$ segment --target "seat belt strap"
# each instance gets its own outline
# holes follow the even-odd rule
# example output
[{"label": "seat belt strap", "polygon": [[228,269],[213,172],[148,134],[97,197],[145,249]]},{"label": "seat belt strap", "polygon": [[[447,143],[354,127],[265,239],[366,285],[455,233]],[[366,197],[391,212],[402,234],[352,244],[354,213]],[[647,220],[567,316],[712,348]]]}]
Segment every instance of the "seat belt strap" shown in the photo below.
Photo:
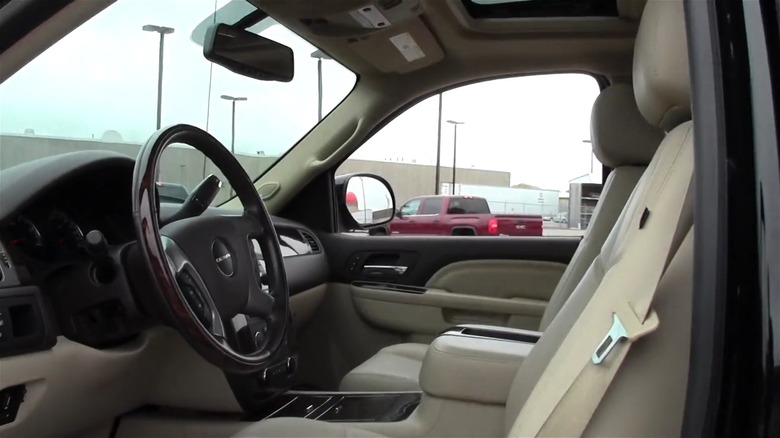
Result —
[{"label": "seat belt strap", "polygon": [[686,197],[689,191],[693,166],[692,148],[684,148],[675,165],[691,171],[682,174],[686,180],[681,190],[669,190],[662,203],[658,200],[648,214],[642,213],[642,226],[628,232],[626,238],[626,253],[609,271],[548,364],[525,403],[508,436],[581,436],[622,363],[632,343],[655,330],[659,324],[659,318],[650,307],[673,249],[674,238],[682,224],[682,213]]}]

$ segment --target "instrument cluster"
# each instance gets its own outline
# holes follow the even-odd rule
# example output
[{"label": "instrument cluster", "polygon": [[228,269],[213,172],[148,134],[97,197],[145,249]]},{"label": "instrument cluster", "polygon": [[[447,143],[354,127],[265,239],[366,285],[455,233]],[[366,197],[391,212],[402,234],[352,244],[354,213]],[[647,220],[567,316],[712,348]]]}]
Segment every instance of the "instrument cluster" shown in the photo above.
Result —
[{"label": "instrument cluster", "polygon": [[88,231],[68,213],[59,209],[55,209],[37,214],[20,214],[9,225],[5,231],[7,242],[12,249],[20,252],[31,258],[40,259],[51,259],[65,254],[78,255],[84,254],[84,236]]}]

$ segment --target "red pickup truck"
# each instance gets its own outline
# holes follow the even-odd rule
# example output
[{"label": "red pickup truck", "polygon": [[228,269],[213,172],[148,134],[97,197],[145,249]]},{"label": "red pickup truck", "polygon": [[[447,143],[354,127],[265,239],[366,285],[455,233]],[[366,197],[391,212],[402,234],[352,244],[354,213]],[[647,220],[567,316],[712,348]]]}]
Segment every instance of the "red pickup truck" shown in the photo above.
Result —
[{"label": "red pickup truck", "polygon": [[486,199],[480,197],[464,196],[424,196],[412,199],[402,206],[396,216],[387,226],[387,231],[392,234],[447,235],[476,236],[543,236],[543,223],[541,215],[499,214],[492,214]]}]

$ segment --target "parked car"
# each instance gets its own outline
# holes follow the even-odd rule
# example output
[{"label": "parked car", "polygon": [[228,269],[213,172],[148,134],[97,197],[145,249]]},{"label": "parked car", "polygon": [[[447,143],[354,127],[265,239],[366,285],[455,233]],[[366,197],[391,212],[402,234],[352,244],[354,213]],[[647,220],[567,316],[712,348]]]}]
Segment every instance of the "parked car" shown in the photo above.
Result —
[{"label": "parked car", "polygon": [[567,224],[568,222],[567,216],[566,213],[559,213],[553,217],[552,221],[556,223]]},{"label": "parked car", "polygon": [[454,235],[497,236],[541,236],[543,231],[542,219],[541,215],[501,214],[492,214],[485,198],[469,196],[425,196],[412,199],[402,206],[396,216],[387,227],[390,234]]}]

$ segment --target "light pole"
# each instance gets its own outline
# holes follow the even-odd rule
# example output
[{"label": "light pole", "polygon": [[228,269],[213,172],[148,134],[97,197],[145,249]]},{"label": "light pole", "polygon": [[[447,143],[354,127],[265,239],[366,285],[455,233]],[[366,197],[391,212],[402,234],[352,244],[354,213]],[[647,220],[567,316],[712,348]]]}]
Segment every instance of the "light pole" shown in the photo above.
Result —
[{"label": "light pole", "polygon": [[594,171],[593,153],[592,146],[592,140],[582,140],[582,143],[589,144],[591,145],[590,156],[590,174],[592,175]]},{"label": "light pole", "polygon": [[322,120],[323,117],[322,114],[323,97],[322,62],[323,59],[332,59],[326,54],[320,50],[315,50],[311,55],[311,57],[317,59],[318,85],[318,122]]},{"label": "light pole", "polygon": [[438,98],[438,113],[437,136],[437,151],[436,158],[435,181],[435,190],[434,194],[439,196],[441,185],[440,165],[441,157],[441,141],[442,119],[442,93],[439,93]]},{"label": "light pole", "polygon": [[154,25],[144,25],[142,28],[143,31],[152,32],[156,32],[160,34],[159,46],[158,79],[157,113],[156,125],[156,129],[160,130],[161,124],[161,114],[162,92],[163,65],[164,53],[164,39],[165,35],[174,33],[174,28]]},{"label": "light pole", "polygon": [[[235,156],[235,124],[236,106],[236,102],[241,101],[246,101],[248,97],[236,97],[228,95],[221,95],[222,99],[230,101],[232,105],[232,110],[231,133],[231,154]],[[230,196],[231,198],[233,195],[233,190],[231,185]]]},{"label": "light pole", "polygon": [[456,169],[457,147],[457,131],[458,125],[466,124],[464,122],[460,122],[452,120],[447,120],[447,123],[452,124],[454,128],[453,153],[453,158],[452,181],[452,186],[450,194],[454,194],[456,181]]}]

